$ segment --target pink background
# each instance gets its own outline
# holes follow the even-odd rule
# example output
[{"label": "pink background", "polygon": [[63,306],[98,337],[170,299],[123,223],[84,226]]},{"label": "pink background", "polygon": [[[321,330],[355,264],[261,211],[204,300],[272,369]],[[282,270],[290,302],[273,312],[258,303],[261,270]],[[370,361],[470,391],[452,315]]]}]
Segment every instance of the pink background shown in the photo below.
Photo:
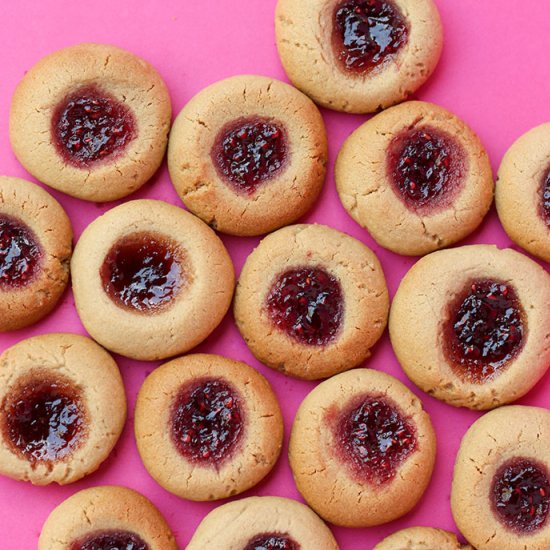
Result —
[{"label": "pink background", "polygon": [[[24,0],[0,3],[2,67],[0,97],[0,173],[31,179],[12,154],[8,138],[8,116],[11,93],[26,71],[44,55],[62,47],[84,41],[111,43],[128,49],[151,62],[164,77],[171,92],[175,114],[197,92],[214,81],[240,73],[263,74],[286,80],[274,43],[273,14],[276,0],[174,0],[158,2],[151,0],[96,0],[91,3]],[[449,107],[476,130],[486,146],[495,170],[508,146],[522,133],[548,119],[550,88],[550,66],[548,62],[550,5],[539,0],[502,0],[498,2],[438,0],[446,35],[443,57],[434,77],[416,96]],[[42,488],[0,478],[0,546],[7,550],[27,550],[35,548],[40,529],[51,509],[79,489],[100,484],[121,484],[140,490],[159,507],[176,534],[180,546],[185,547],[199,522],[217,503],[189,503],[166,492],[151,479],[140,462],[133,439],[133,410],[136,394],[146,375],[157,365],[116,357],[125,380],[129,402],[129,419],[118,446],[98,472],[71,486]],[[421,397],[434,422],[438,437],[437,463],[431,484],[418,508],[402,519],[378,528],[355,530],[333,528],[342,549],[367,549],[398,528],[421,524],[456,530],[448,507],[453,461],[462,435],[479,414],[451,408],[421,393],[406,380],[394,356],[386,332],[367,365],[398,377]],[[300,499],[291,476],[286,454],[291,423],[299,403],[314,384],[292,380],[259,364],[247,350],[229,314],[221,325],[196,351],[220,353],[252,364],[270,380],[280,399],[285,418],[285,449],[272,474],[258,487],[244,495],[280,495]],[[319,203],[302,221],[325,223],[359,238],[378,253],[384,267],[392,296],[413,259],[401,257],[377,247],[367,233],[349,218],[338,200],[332,175],[334,160],[342,141],[367,118],[324,111],[330,143],[330,161],[327,181]],[[0,351],[28,336],[55,331],[85,332],[75,312],[72,294],[68,291],[58,309],[48,318],[28,330],[0,335]],[[52,192],[70,214],[77,237],[88,223],[114,204],[98,206]],[[130,198],[156,198],[180,205],[164,165],[152,181]],[[482,226],[467,242],[509,244],[493,209]],[[238,272],[258,239],[223,237]],[[549,404],[550,377],[546,377],[521,403],[544,406]]]}]

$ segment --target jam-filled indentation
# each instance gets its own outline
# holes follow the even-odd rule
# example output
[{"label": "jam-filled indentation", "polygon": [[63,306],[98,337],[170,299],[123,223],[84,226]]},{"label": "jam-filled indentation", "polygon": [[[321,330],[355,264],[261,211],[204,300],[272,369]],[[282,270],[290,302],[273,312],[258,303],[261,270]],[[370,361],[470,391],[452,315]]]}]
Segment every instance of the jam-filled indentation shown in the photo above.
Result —
[{"label": "jam-filled indentation", "polygon": [[110,530],[90,534],[78,541],[74,542],[71,546],[71,550],[150,550],[149,545],[145,542],[136,534],[128,531]]},{"label": "jam-filled indentation", "polygon": [[287,534],[279,533],[262,533],[252,538],[245,547],[244,550],[300,550],[300,545]]},{"label": "jam-filled indentation", "polygon": [[542,218],[546,225],[550,228],[550,168],[545,174],[542,181],[540,192],[541,197],[540,212]]}]

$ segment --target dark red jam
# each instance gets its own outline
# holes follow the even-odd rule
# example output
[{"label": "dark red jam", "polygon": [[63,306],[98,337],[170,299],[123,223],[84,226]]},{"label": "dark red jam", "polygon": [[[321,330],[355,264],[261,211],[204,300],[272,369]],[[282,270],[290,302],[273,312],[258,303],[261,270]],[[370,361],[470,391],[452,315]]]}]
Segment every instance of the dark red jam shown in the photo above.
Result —
[{"label": "dark red jam", "polygon": [[412,210],[432,208],[448,204],[460,187],[463,179],[465,154],[461,145],[451,135],[432,127],[426,126],[419,129],[407,130],[398,135],[392,140],[388,149],[387,162],[387,171],[396,192],[402,199],[407,207]]},{"label": "dark red jam", "polygon": [[248,542],[244,549],[245,550],[300,550],[300,545],[292,539],[287,534],[271,533],[265,533],[257,536]]},{"label": "dark red jam", "polygon": [[254,193],[258,186],[275,176],[284,168],[288,154],[286,134],[280,123],[268,119],[254,118],[247,118],[238,120],[223,128],[217,136],[212,152],[212,159],[221,177],[238,191],[249,194]]},{"label": "dark red jam", "polygon": [[541,190],[542,199],[541,206],[541,214],[544,221],[546,225],[550,227],[550,169],[543,179]]},{"label": "dark red jam", "polygon": [[336,55],[345,70],[360,73],[366,73],[388,60],[395,58],[401,48],[406,44],[408,37],[408,26],[405,18],[395,4],[389,0],[344,0],[337,4],[334,14],[333,41]]},{"label": "dark red jam", "polygon": [[482,383],[496,376],[521,349],[525,330],[523,311],[514,289],[510,284],[491,280],[476,280],[470,284],[449,308],[449,319],[446,332],[446,352],[457,374],[468,381],[475,383]]},{"label": "dark red jam", "polygon": [[192,461],[200,463],[217,465],[229,458],[240,442],[244,429],[244,415],[239,394],[229,383],[218,379],[202,379],[182,388],[173,405],[171,416],[171,435],[174,443],[182,455]]},{"label": "dark red jam", "polygon": [[90,535],[81,540],[76,542],[71,545],[71,550],[149,550],[149,545],[142,540],[138,535],[127,531],[106,531]]},{"label": "dark red jam", "polygon": [[539,529],[545,524],[549,510],[550,496],[550,484],[546,467],[530,459],[519,458],[507,462],[498,471],[493,481],[492,488],[493,509],[503,525],[513,531],[520,533],[529,533]]},{"label": "dark red jam", "polygon": [[185,275],[183,269],[182,254],[177,244],[167,238],[157,234],[145,232],[137,232],[122,238],[113,245],[104,259],[100,272],[104,290],[118,306],[142,312],[149,312],[161,309],[169,305],[184,284]]},{"label": "dark red jam", "polygon": [[366,396],[355,399],[349,407],[339,414],[333,425],[334,435],[338,445],[338,452],[358,478],[377,484],[382,484],[394,478],[399,467],[417,448],[417,440],[414,426],[403,415],[396,405],[389,400],[381,396]]},{"label": "dark red jam", "polygon": [[79,89],[64,99],[56,108],[52,120],[52,136],[59,153],[66,162],[77,167],[86,167],[99,161],[116,158],[136,136],[136,127],[133,114],[127,106],[93,84]]},{"label": "dark red jam", "polygon": [[14,218],[0,214],[0,288],[19,288],[30,282],[39,270],[42,251],[37,239],[29,227]]},{"label": "dark red jam", "polygon": [[57,376],[53,378],[48,374],[38,372],[18,384],[12,392],[5,397],[2,407],[4,430],[5,437],[16,451],[32,463],[53,461],[62,459],[71,453],[83,438],[85,426],[85,415],[79,390],[69,381]]},{"label": "dark red jam", "polygon": [[340,327],[343,313],[343,294],[341,286],[338,280],[322,268],[316,267],[305,267],[288,270],[277,276],[267,296],[267,309],[270,316],[275,325],[286,332],[290,336],[301,343],[311,345],[324,345],[330,342],[336,335]]}]

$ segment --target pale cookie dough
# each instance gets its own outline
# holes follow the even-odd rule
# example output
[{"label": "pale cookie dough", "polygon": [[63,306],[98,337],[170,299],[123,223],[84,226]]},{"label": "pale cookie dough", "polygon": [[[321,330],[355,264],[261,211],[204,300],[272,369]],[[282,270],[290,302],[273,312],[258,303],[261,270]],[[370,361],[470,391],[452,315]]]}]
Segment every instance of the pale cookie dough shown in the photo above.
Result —
[{"label": "pale cookie dough", "polygon": [[373,550],[475,550],[469,545],[463,545],[459,543],[455,534],[439,529],[428,527],[412,527],[398,531],[386,538],[375,546]]}]

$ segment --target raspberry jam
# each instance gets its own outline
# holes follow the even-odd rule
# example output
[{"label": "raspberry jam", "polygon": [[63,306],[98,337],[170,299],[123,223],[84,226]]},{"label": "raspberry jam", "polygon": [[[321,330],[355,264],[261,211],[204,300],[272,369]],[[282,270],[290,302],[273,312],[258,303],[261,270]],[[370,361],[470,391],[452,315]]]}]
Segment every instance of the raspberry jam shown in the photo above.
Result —
[{"label": "raspberry jam", "polygon": [[407,130],[396,136],[389,145],[387,159],[387,172],[395,190],[408,208],[412,210],[436,208],[448,204],[460,187],[463,179],[465,154],[461,145],[449,134],[433,127],[426,126],[419,129]]},{"label": "raspberry jam", "polygon": [[406,19],[394,3],[388,0],[345,0],[338,3],[334,12],[333,43],[335,53],[344,70],[363,74],[369,72],[386,61],[393,59],[407,42],[409,30]]},{"label": "raspberry jam", "polygon": [[104,290],[118,306],[141,312],[153,312],[168,306],[182,288],[185,276],[182,265],[182,253],[177,244],[165,237],[154,233],[138,232],[119,239],[110,249],[103,262],[100,272]]},{"label": "raspberry jam", "polygon": [[326,344],[333,340],[339,330],[343,313],[343,294],[341,286],[338,280],[322,268],[316,267],[302,267],[288,270],[277,276],[267,296],[267,311],[275,325],[299,342],[304,344],[317,346]]},{"label": "raspberry jam", "polygon": [[39,270],[42,251],[37,239],[32,230],[20,221],[0,213],[0,289],[19,288],[29,283]]},{"label": "raspberry jam", "polygon": [[287,158],[287,143],[286,134],[281,124],[268,119],[256,118],[244,118],[224,127],[218,135],[211,153],[213,162],[220,176],[224,180],[240,193],[253,194],[261,184],[279,174],[284,168]]},{"label": "raspberry jam", "polygon": [[541,190],[541,214],[544,221],[546,225],[550,227],[550,169],[548,171],[543,179]]},{"label": "raspberry jam", "polygon": [[149,545],[142,540],[138,535],[127,531],[116,531],[106,531],[89,535],[81,540],[76,542],[71,545],[71,550],[149,550]]},{"label": "raspberry jam", "polygon": [[49,462],[62,459],[71,453],[80,442],[84,434],[85,418],[80,392],[72,383],[56,374],[55,379],[50,375],[39,372],[22,381],[5,397],[2,407],[4,434],[14,450],[32,463],[41,462]]},{"label": "raspberry jam", "polygon": [[127,106],[93,84],[79,89],[65,98],[56,108],[52,120],[52,134],[53,140],[60,155],[67,163],[80,168],[85,168],[97,162],[118,157],[136,136],[136,127],[133,114]]},{"label": "raspberry jam", "polygon": [[506,527],[520,534],[533,532],[544,526],[548,515],[550,498],[550,484],[546,467],[530,459],[519,458],[506,462],[496,474],[492,486],[492,499],[493,509],[500,522]]},{"label": "raspberry jam", "polygon": [[182,455],[191,461],[203,464],[218,464],[229,458],[239,443],[244,431],[244,414],[241,404],[241,399],[237,391],[228,382],[218,379],[204,379],[195,381],[188,385],[184,385],[174,403],[171,415],[171,435],[174,443]]},{"label": "raspberry jam", "polygon": [[521,349],[525,330],[523,310],[513,287],[509,284],[491,280],[476,280],[470,284],[449,308],[445,344],[446,352],[452,365],[459,376],[473,383],[482,383],[496,376]]},{"label": "raspberry jam", "polygon": [[300,550],[300,545],[292,539],[287,534],[271,533],[265,533],[257,536],[248,542],[248,543],[244,548],[244,550]]},{"label": "raspberry jam", "polygon": [[368,482],[381,485],[394,478],[399,467],[417,448],[417,440],[414,426],[403,415],[396,405],[384,397],[367,395],[353,400],[349,406],[337,415],[336,420],[332,422],[334,435],[337,445],[337,451],[357,477]]}]

